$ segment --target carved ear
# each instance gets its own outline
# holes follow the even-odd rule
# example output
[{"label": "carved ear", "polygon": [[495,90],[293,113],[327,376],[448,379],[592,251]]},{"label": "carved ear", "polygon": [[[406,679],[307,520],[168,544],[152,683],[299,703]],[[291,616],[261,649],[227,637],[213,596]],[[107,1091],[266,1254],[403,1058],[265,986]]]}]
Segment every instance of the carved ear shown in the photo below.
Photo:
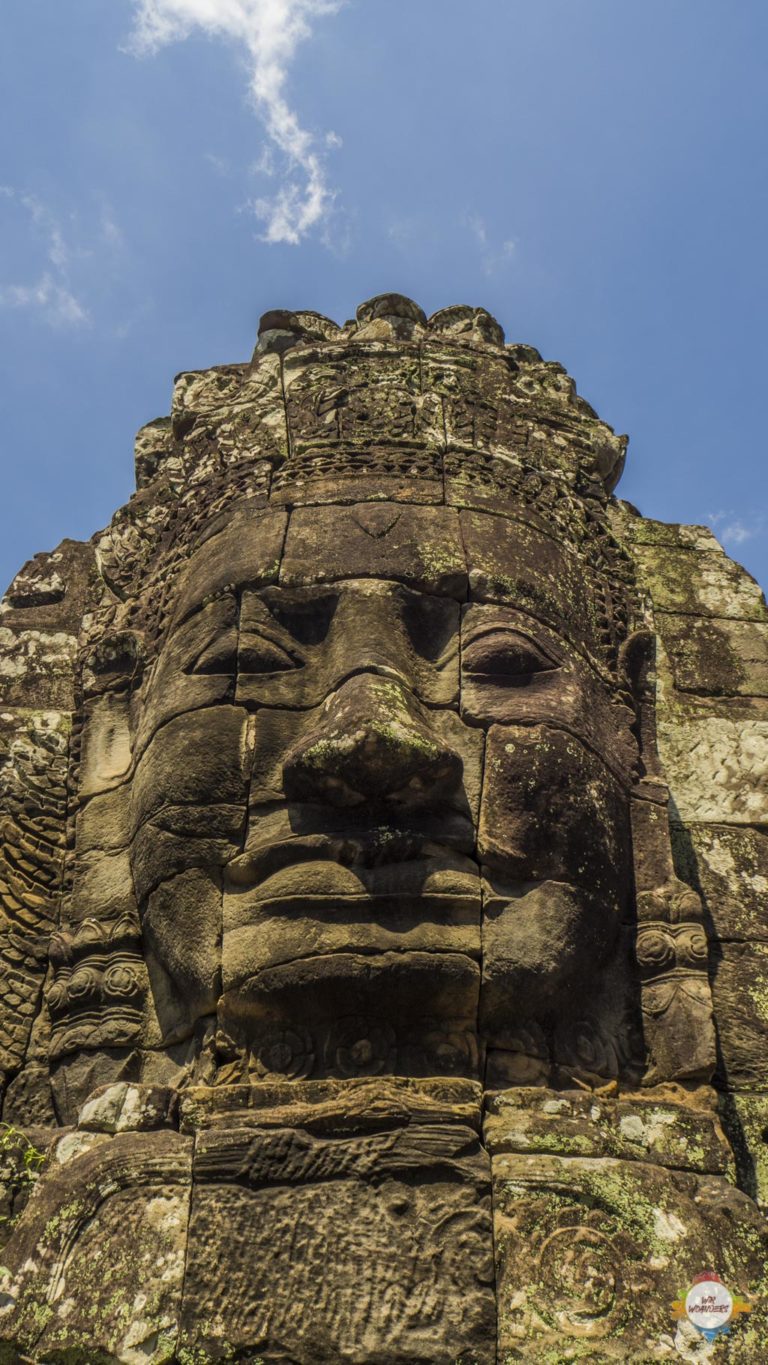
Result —
[{"label": "carved ear", "polygon": [[143,637],[133,631],[122,631],[105,636],[84,657],[82,667],[82,684],[84,697],[98,696],[108,692],[134,690],[141,680],[146,661]]},{"label": "carved ear", "polygon": [[653,699],[653,693],[655,682],[656,635],[648,629],[641,629],[634,632],[626,639],[621,647],[618,660],[620,673],[630,693],[638,705]]}]

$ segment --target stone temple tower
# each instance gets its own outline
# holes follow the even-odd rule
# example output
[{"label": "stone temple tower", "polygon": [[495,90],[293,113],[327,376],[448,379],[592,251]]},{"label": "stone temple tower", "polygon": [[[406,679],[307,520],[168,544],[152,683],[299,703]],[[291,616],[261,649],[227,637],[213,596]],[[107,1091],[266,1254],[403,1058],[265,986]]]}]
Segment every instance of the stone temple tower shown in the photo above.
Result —
[{"label": "stone temple tower", "polygon": [[558,366],[505,336],[486,310],[455,305],[427,318],[413,301],[389,294],[366,302],[343,328],[313,312],[266,314],[252,360],[177,377],[170,416],[144,426],[136,440],[136,493],[103,533],[34,557],[13,580],[0,610],[0,1076],[2,1080],[0,1360],[12,1362],[277,1362],[294,1365],[506,1365],[510,1362],[768,1360],[763,1201],[768,1199],[768,617],[760,589],[703,528],[650,521],[614,495],[627,449]]}]

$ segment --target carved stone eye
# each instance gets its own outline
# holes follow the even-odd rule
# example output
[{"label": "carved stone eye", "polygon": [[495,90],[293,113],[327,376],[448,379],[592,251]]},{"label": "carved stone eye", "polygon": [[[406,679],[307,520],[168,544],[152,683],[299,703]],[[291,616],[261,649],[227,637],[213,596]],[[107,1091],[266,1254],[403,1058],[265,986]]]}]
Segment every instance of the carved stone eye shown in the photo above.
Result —
[{"label": "carved stone eye", "polygon": [[523,634],[506,630],[496,630],[475,639],[464,649],[463,666],[465,671],[474,678],[491,680],[497,683],[524,683],[536,675],[556,669],[558,665],[540,646]]},{"label": "carved stone eye", "polygon": [[337,592],[325,592],[304,597],[298,595],[294,597],[286,592],[272,592],[264,595],[264,600],[275,622],[298,644],[310,646],[322,643],[327,636],[339,600]]},{"label": "carved stone eye", "polygon": [[298,653],[276,641],[250,631],[241,633],[239,640],[236,632],[232,630],[210,642],[194,661],[188,671],[196,674],[233,676],[237,672],[252,674],[270,674],[301,667],[303,662]]}]

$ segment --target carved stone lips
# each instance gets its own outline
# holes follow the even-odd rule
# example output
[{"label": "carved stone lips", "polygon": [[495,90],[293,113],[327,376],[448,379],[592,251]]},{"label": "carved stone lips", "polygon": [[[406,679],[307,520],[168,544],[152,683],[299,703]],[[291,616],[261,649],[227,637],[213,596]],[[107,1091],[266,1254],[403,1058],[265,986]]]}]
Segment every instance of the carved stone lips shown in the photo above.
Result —
[{"label": "carved stone lips", "polygon": [[[315,859],[282,868],[249,888],[246,893],[250,906],[269,905],[275,912],[279,907],[302,906],[305,911],[322,902],[352,901],[374,897],[421,899],[427,897],[469,897],[479,900],[479,871],[471,861],[455,854],[441,857],[429,857],[368,867],[361,864],[349,866],[325,859]],[[238,887],[241,896],[245,888]]]},{"label": "carved stone lips", "polygon": [[[324,868],[326,877],[333,866],[340,875],[331,879],[350,887],[356,881],[359,892],[377,882],[394,884],[398,877],[412,885],[428,876],[430,869],[452,869],[465,877],[478,878],[477,864],[462,851],[455,850],[453,838],[448,845],[420,834],[383,826],[370,831],[349,833],[318,833],[302,835],[257,847],[248,848],[227,864],[226,879],[230,887],[254,887],[276,880],[316,880],[309,871],[311,864]],[[468,839],[460,839],[464,849],[472,840],[472,829],[468,826]]]},{"label": "carved stone lips", "polygon": [[478,960],[460,948],[446,946],[426,951],[415,945],[395,949],[393,944],[380,943],[375,951],[344,948],[310,952],[290,960],[268,961],[237,955],[224,973],[224,992],[218,1003],[218,1018],[223,1028],[233,1036],[249,1037],[260,1024],[314,1019],[332,1027],[341,1014],[375,1021],[373,1027],[388,1029],[390,1020],[397,1021],[398,1028],[415,1043],[426,1021],[449,1020],[454,1028],[471,1028],[476,1020],[480,971]]},{"label": "carved stone lips", "polygon": [[469,857],[422,838],[402,835],[395,839],[311,835],[241,854],[225,871],[223,910],[223,983],[226,991],[248,979],[261,980],[261,974],[311,957],[319,962],[351,954],[354,960],[395,953],[401,960],[424,952],[436,963],[436,954],[459,954],[473,961],[479,960],[481,895],[479,869]]}]

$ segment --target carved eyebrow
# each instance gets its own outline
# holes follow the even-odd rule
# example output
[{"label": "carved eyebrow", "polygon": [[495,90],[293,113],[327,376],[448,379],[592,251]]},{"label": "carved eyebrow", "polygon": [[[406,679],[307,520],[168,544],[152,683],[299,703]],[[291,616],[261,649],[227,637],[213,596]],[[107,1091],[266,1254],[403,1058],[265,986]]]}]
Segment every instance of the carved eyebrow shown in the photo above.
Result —
[{"label": "carved eyebrow", "polygon": [[[229,598],[234,599],[237,592],[237,585],[233,583],[226,583],[197,598],[187,600],[182,611],[178,611],[177,605],[171,615],[171,621],[167,639],[171,638],[197,618],[203,610],[219,601]],[[182,595],[177,601],[184,600]]]},{"label": "carved eyebrow", "polygon": [[549,639],[543,641],[539,635],[521,625],[500,621],[492,622],[488,621],[466,631],[462,630],[461,641],[462,650],[467,649],[478,641],[489,636],[506,636],[515,637],[551,660],[554,664],[561,665],[566,661],[562,651],[553,646]]},{"label": "carved eyebrow", "polygon": [[329,599],[337,600],[340,592],[340,585],[331,583],[319,583],[302,586],[281,586],[274,583],[259,590],[254,589],[254,596],[270,607],[283,604],[294,606],[298,609],[315,605],[318,600]]},{"label": "carved eyebrow", "polygon": [[237,612],[232,598],[232,610],[224,613],[213,611],[206,616],[209,608],[214,607],[220,599],[213,598],[209,601],[205,601],[189,616],[174,625],[163,644],[186,657],[194,657],[208,649],[215,639],[220,638],[231,632],[237,633]]}]

